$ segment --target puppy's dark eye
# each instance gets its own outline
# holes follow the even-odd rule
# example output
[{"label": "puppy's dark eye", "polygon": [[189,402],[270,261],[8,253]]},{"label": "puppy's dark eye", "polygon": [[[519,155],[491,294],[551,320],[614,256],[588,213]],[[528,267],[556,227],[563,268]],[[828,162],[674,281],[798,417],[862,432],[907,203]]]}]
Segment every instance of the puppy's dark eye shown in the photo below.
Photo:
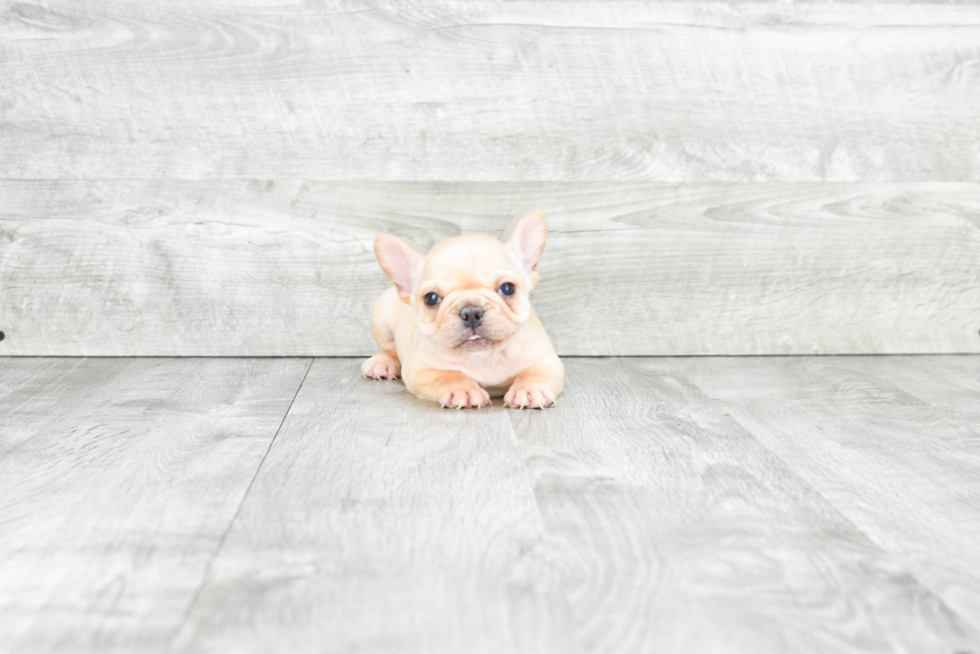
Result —
[{"label": "puppy's dark eye", "polygon": [[441,298],[434,292],[430,292],[424,296],[424,303],[428,306],[435,306],[441,302]]},{"label": "puppy's dark eye", "polygon": [[501,285],[499,291],[502,295],[507,296],[511,295],[515,292],[515,288],[513,284],[508,282]]}]

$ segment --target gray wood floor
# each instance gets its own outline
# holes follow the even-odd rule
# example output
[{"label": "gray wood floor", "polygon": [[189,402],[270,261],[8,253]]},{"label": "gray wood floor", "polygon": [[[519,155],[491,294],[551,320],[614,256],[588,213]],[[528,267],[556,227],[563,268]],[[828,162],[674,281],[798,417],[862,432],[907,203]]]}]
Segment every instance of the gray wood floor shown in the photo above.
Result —
[{"label": "gray wood floor", "polygon": [[945,652],[980,652],[980,355],[899,357],[567,358],[568,387],[556,408],[541,412],[443,410],[409,396],[400,382],[364,381],[355,359],[143,359],[1,358],[0,378],[0,652],[19,652]]}]

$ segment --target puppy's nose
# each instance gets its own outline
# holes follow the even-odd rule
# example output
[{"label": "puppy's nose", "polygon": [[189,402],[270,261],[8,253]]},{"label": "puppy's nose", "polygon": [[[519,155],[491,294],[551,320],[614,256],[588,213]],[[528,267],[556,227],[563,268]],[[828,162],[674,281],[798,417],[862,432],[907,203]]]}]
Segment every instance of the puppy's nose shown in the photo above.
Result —
[{"label": "puppy's nose", "polygon": [[479,325],[484,315],[484,311],[483,308],[476,306],[466,306],[460,310],[459,315],[461,319],[468,328],[473,329]]}]

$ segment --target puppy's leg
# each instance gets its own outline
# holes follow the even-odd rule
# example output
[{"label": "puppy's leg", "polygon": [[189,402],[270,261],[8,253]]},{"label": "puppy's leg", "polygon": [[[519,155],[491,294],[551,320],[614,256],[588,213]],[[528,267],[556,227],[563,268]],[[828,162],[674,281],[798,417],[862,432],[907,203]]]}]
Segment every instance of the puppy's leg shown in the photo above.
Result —
[{"label": "puppy's leg", "polygon": [[504,397],[505,406],[516,408],[537,408],[542,409],[554,404],[563,387],[563,377],[564,371],[560,360],[556,357],[552,360],[537,364],[526,369],[518,375]]},{"label": "puppy's leg", "polygon": [[377,380],[386,379],[397,379],[400,373],[400,362],[396,352],[392,351],[385,351],[373,356],[364,362],[361,367],[361,372],[365,377]]},{"label": "puppy's leg", "polygon": [[394,330],[400,309],[403,304],[398,297],[396,289],[392,287],[383,292],[379,297],[374,306],[371,317],[371,333],[383,351],[367,360],[361,365],[361,371],[364,376],[375,379],[395,379],[400,375],[401,365],[395,348]]},{"label": "puppy's leg", "polygon": [[405,382],[410,391],[422,398],[436,401],[446,408],[478,408],[492,403],[488,392],[471,379],[461,372],[430,369],[420,369],[411,371],[406,370]]}]

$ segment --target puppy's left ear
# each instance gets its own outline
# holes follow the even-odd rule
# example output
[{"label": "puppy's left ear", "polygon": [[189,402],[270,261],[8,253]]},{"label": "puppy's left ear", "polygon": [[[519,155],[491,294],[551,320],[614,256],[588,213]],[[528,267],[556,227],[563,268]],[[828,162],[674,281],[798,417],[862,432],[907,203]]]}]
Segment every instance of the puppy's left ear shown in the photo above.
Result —
[{"label": "puppy's left ear", "polygon": [[374,248],[377,259],[382,270],[389,276],[396,286],[398,295],[403,302],[411,305],[411,297],[418,280],[424,258],[418,246],[407,239],[402,239],[391,235],[383,234],[375,239]]},{"label": "puppy's left ear", "polygon": [[533,211],[515,220],[504,237],[507,248],[513,253],[522,266],[528,276],[532,287],[539,281],[538,266],[539,259],[544,249],[547,237],[547,224],[544,214],[540,211]]}]

